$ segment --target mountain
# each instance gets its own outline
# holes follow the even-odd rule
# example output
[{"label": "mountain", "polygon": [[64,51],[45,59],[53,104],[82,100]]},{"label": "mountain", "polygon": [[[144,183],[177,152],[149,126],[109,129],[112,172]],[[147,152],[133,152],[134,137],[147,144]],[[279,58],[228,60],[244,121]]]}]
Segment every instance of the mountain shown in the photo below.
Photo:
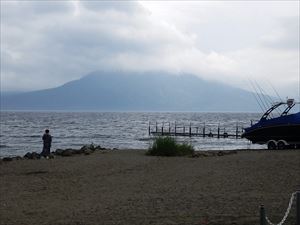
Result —
[{"label": "mountain", "polygon": [[161,72],[134,73],[122,72],[101,72],[97,71],[90,74],[78,80],[71,81],[59,87],[43,90],[11,95],[1,95],[1,110],[89,110],[112,111],[259,111],[252,93],[244,90],[226,85],[221,83],[204,80],[196,76],[187,74],[177,75]]}]

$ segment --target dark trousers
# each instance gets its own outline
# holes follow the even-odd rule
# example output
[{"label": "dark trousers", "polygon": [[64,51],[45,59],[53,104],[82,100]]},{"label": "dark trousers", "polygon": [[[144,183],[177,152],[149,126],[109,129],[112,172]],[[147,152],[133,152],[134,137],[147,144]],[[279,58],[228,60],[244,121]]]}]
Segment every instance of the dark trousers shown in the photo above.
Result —
[{"label": "dark trousers", "polygon": [[51,146],[49,145],[44,145],[43,148],[41,155],[43,156],[47,156],[50,155],[50,150]]}]

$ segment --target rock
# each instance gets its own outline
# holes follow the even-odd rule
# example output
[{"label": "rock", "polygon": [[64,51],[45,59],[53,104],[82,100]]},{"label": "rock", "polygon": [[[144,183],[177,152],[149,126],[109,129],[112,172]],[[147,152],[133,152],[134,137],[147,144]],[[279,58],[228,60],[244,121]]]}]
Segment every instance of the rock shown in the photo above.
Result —
[{"label": "rock", "polygon": [[25,154],[24,157],[26,159],[40,159],[41,157],[42,156],[38,153],[34,152],[29,153],[31,152],[29,152]]},{"label": "rock", "polygon": [[224,156],[224,152],[222,151],[220,151],[216,154],[219,156]]},{"label": "rock", "polygon": [[83,151],[80,153],[84,153],[84,151],[89,149],[89,150],[93,151],[100,150],[106,150],[106,148],[103,148],[99,145],[95,146],[94,144],[89,144],[91,145],[86,145],[82,146],[80,150],[78,151]]},{"label": "rock", "polygon": [[55,149],[57,150],[53,153],[56,155],[62,155],[62,154],[64,150],[62,149]]},{"label": "rock", "polygon": [[90,154],[94,152],[90,149],[86,149],[84,152],[85,155],[89,155]]},{"label": "rock", "polygon": [[212,155],[207,152],[196,152],[192,154],[192,157],[195,158],[204,157],[208,157]]},{"label": "rock", "polygon": [[86,145],[82,146],[80,150],[84,151],[85,150],[89,148],[87,147],[89,146]]},{"label": "rock", "polygon": [[94,144],[91,144],[89,147],[89,148],[91,151],[95,151],[96,150],[96,146],[95,148]]},{"label": "rock", "polygon": [[203,153],[202,154],[203,157],[208,157],[212,155],[207,152],[205,152]]},{"label": "rock", "polygon": [[214,152],[211,152],[211,156],[218,156],[218,153]]},{"label": "rock", "polygon": [[67,149],[63,151],[61,155],[64,156],[72,156],[74,152],[74,150],[72,149]]},{"label": "rock", "polygon": [[198,158],[199,156],[199,154],[195,153],[194,153],[190,156],[193,158]]},{"label": "rock", "polygon": [[24,158],[28,159],[32,159],[32,153],[28,152],[24,155]]},{"label": "rock", "polygon": [[95,151],[96,149],[94,145],[95,144],[91,144],[89,145],[85,145],[80,149],[84,151],[87,150]]},{"label": "rock", "polygon": [[38,153],[34,152],[32,152],[32,159],[40,159],[41,157],[42,156]]},{"label": "rock", "polygon": [[19,156],[16,156],[11,159],[15,160],[22,160],[23,158]]},{"label": "rock", "polygon": [[10,157],[5,157],[1,160],[5,162],[11,161],[14,159]]},{"label": "rock", "polygon": [[107,149],[103,148],[99,145],[95,147],[95,150],[105,150]]},{"label": "rock", "polygon": [[84,150],[82,149],[78,149],[80,150],[73,150],[73,154],[83,154],[84,152]]}]

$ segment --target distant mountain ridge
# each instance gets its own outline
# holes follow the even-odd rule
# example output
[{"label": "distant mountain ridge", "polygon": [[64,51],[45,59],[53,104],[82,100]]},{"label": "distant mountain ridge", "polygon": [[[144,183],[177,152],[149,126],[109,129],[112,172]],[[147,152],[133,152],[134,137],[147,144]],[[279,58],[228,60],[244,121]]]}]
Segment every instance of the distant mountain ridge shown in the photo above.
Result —
[{"label": "distant mountain ridge", "polygon": [[258,111],[258,106],[253,97],[253,93],[217,82],[207,81],[190,74],[175,75],[163,72],[150,72],[140,73],[118,72],[102,72],[98,71],[89,74],[81,79],[72,81],[58,87],[54,88],[11,95],[1,95],[1,110],[88,110],[111,111],[233,111]]}]

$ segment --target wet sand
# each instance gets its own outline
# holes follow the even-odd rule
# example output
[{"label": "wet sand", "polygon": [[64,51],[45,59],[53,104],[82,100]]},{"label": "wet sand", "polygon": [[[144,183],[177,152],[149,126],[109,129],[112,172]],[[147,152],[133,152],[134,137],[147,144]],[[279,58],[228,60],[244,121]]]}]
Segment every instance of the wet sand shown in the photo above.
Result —
[{"label": "wet sand", "polygon": [[[273,222],[278,223],[284,215],[292,192],[300,189],[300,151],[293,150],[277,151],[240,151],[236,154],[221,156],[192,158],[188,157],[156,157],[146,156],[143,150],[118,150],[116,151],[97,151],[93,154],[68,157],[59,157],[48,160],[23,160],[0,163],[0,225],[97,225],[125,224],[132,225],[153,224],[166,225],[177,224],[183,225],[210,224],[214,225],[239,224],[251,225],[259,223],[259,205],[264,203],[268,216]],[[295,224],[295,203],[285,224]]]}]

